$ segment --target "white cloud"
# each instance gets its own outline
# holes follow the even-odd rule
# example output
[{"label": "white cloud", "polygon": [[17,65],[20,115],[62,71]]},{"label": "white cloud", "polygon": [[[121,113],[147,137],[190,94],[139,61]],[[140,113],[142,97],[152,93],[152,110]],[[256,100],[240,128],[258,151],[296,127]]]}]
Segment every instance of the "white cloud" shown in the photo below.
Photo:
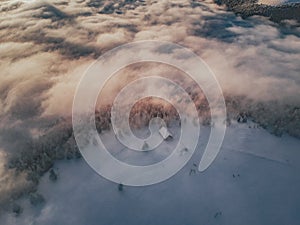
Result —
[{"label": "white cloud", "polygon": [[[29,132],[33,121],[43,120],[48,116],[66,117],[70,116],[73,96],[80,77],[89,63],[107,50],[127,42],[141,40],[161,40],[175,42],[191,49],[204,59],[215,73],[225,93],[231,96],[245,96],[252,98],[255,102],[276,100],[283,103],[299,106],[300,84],[299,72],[300,68],[299,60],[300,56],[300,32],[293,23],[283,29],[265,18],[257,17],[244,20],[216,5],[209,1],[198,2],[193,9],[188,0],[168,1],[139,1],[127,4],[124,0],[110,6],[109,1],[102,2],[93,0],[51,1],[19,1],[2,1],[0,9],[0,108],[0,128],[7,127],[14,129],[15,122],[25,130],[19,132]],[[123,78],[114,83],[117,89],[127,81]],[[5,151],[13,151],[14,145],[7,145]],[[160,67],[156,67],[158,71],[168,73]],[[278,104],[281,110],[284,104]]]}]

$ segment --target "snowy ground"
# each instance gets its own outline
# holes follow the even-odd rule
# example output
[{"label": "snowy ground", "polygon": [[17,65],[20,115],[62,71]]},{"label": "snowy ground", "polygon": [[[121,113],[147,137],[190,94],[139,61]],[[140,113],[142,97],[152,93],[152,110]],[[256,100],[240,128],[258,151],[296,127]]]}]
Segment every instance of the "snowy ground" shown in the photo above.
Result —
[{"label": "snowy ground", "polygon": [[259,0],[258,2],[259,4],[274,5],[279,5],[293,3],[299,3],[300,1],[298,0]]},{"label": "snowy ground", "polygon": [[126,187],[120,192],[117,185],[98,176],[87,164],[84,159],[58,162],[55,166],[59,172],[59,178],[56,183],[49,181],[48,174],[44,175],[37,191],[44,196],[46,202],[38,207],[33,208],[26,199],[19,200],[25,209],[20,216],[8,215],[2,216],[0,224],[12,225],[35,224],[51,225],[55,224],[74,225],[122,224],[139,225],[143,224],[184,225],[218,224],[229,225],[237,224],[250,225],[254,224],[273,225],[294,224],[300,220],[299,210],[300,206],[300,178],[299,174],[300,164],[300,140],[288,136],[276,137],[253,124],[233,124],[227,131],[223,147],[216,160],[208,170],[203,173],[190,174],[191,169],[195,168],[194,163],[198,163],[201,157],[204,143],[209,133],[208,127],[202,129],[199,147],[189,164],[175,176],[165,182],[151,186],[138,188]]}]

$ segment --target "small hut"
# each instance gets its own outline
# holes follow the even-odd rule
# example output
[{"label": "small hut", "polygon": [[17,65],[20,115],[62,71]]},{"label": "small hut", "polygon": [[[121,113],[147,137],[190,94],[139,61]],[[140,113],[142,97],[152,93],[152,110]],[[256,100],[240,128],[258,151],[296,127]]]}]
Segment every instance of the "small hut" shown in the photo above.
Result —
[{"label": "small hut", "polygon": [[164,140],[172,140],[173,138],[172,134],[169,132],[167,128],[163,126],[163,127],[160,128],[159,132],[161,136],[162,136]]}]

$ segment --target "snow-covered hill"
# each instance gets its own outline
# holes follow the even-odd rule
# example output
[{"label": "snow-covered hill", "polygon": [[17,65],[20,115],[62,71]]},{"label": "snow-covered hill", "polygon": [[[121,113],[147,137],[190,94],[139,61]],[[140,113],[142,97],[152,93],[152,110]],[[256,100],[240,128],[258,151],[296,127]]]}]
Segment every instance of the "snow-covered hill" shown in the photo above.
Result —
[{"label": "snow-covered hill", "polygon": [[179,173],[167,181],[152,186],[136,188],[125,186],[122,191],[118,191],[118,185],[98,176],[87,164],[83,159],[71,161],[61,161],[55,164],[55,169],[58,174],[58,179],[55,183],[48,179],[49,174],[44,175],[38,188],[38,192],[44,197],[45,202],[33,207],[27,198],[20,199],[19,203],[24,209],[23,213],[16,218],[13,214],[0,217],[0,223],[8,225],[21,225],[25,224],[40,225],[64,224],[69,225],[128,224],[133,225],[150,224],[178,225],[187,224],[193,225],[206,224],[220,224],[224,225],[241,224],[247,225],[254,224],[267,224],[278,225],[287,224],[296,225],[295,221],[300,221],[298,210],[300,206],[300,179],[299,175],[300,163],[300,140],[287,136],[279,138],[272,135],[252,123],[246,124],[233,124],[228,128],[223,147],[216,160],[208,170],[203,173],[194,172],[195,165],[201,157],[204,144],[209,132],[208,128],[202,129],[199,147],[192,159]]},{"label": "snow-covered hill", "polygon": [[213,0],[219,4],[223,4],[227,5],[228,9],[243,17],[243,18],[247,18],[253,16],[264,16],[277,23],[281,23],[287,20],[291,20],[300,21],[300,4],[299,0],[290,0],[292,1],[286,0]]},{"label": "snow-covered hill", "polygon": [[300,1],[298,0],[259,0],[258,2],[259,4],[274,5],[280,5],[294,3],[299,3]]}]

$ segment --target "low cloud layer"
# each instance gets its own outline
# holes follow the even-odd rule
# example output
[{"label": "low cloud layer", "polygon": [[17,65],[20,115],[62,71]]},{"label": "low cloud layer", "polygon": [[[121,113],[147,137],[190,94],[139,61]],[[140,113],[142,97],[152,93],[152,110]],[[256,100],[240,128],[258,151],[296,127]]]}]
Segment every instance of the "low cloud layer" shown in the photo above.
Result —
[{"label": "low cloud layer", "polygon": [[[71,1],[56,0],[48,1],[14,1],[1,1],[0,10],[0,133],[1,164],[0,176],[4,176],[2,171],[7,167],[6,159],[27,149],[26,144],[48,134],[61,118],[67,120],[71,115],[71,109],[74,92],[83,73],[94,60],[113,47],[129,42],[143,40],[159,40],[173,42],[189,48],[205,60],[218,79],[227,98],[239,102],[237,109],[244,110],[250,109],[254,116],[258,105],[263,103],[265,108],[272,106],[271,111],[279,112],[278,118],[284,117],[292,111],[298,119],[300,103],[300,63],[300,25],[293,21],[287,21],[281,26],[261,17],[254,17],[244,20],[210,1],[190,1],[186,0],[168,1],[120,1],[116,3],[109,1],[83,0]],[[18,182],[12,187],[15,177],[11,176],[1,180],[0,196],[3,190],[18,190]],[[299,121],[295,121],[296,126],[290,128],[292,134],[297,132]],[[125,81],[120,79],[115,85],[123,85]],[[257,114],[257,121],[266,120],[264,113],[262,120]],[[58,141],[61,147],[65,144]]]}]

